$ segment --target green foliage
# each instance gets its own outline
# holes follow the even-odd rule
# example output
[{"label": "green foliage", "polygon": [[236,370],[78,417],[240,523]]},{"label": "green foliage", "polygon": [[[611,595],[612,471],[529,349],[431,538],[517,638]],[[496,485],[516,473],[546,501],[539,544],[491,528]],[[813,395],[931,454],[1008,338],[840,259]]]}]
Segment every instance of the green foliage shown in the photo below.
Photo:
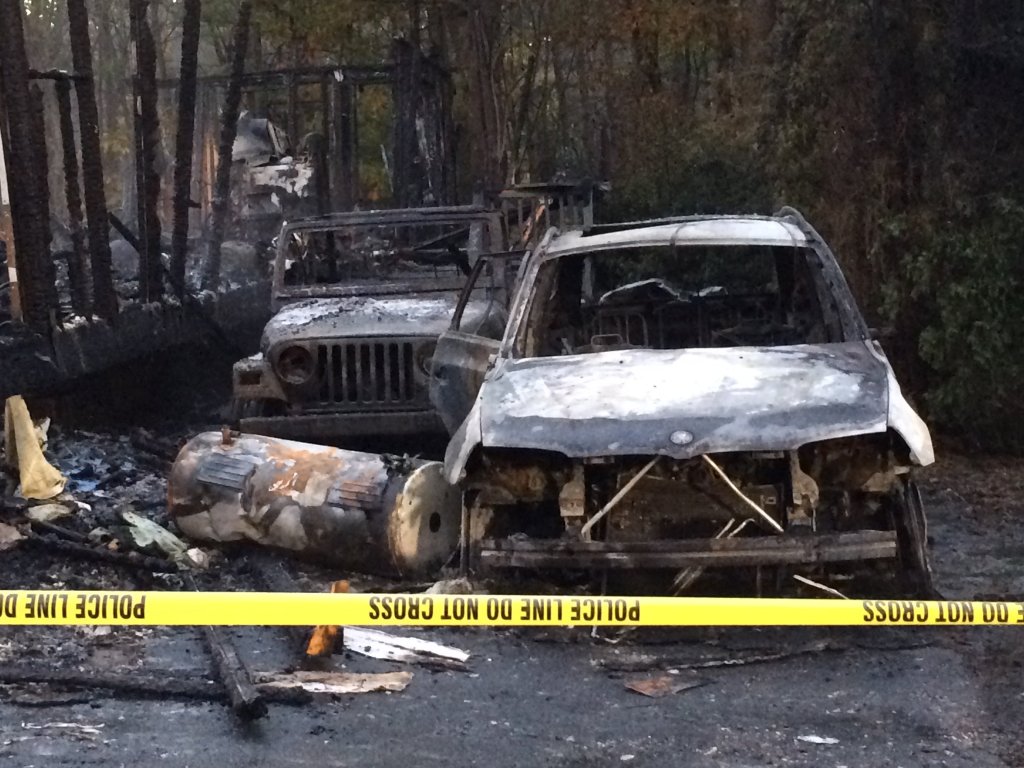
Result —
[{"label": "green foliage", "polygon": [[767,212],[773,202],[763,158],[743,140],[683,123],[675,126],[653,119],[657,111],[640,113],[652,117],[629,134],[622,149],[623,156],[611,180],[613,188],[611,199],[601,215],[608,220],[624,220],[683,214],[707,213]]},{"label": "green foliage", "polygon": [[919,353],[932,371],[926,401],[935,423],[971,438],[977,444],[1003,450],[1024,450],[1020,427],[1024,420],[1024,402],[1019,393],[1024,374],[1024,263],[1020,256],[1024,237],[1024,201],[999,197],[982,209],[966,211],[925,236],[921,244],[904,255],[898,281],[889,286],[887,306],[892,310],[899,301],[905,287],[909,287],[909,298],[927,317],[920,336]]}]

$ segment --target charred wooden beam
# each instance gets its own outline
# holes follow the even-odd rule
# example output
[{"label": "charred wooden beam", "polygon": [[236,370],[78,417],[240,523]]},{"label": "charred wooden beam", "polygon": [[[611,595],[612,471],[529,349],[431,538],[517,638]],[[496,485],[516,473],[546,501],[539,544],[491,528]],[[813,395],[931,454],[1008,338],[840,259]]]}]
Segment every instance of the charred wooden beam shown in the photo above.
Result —
[{"label": "charred wooden beam", "polygon": [[38,85],[32,83],[30,87],[31,111],[32,164],[38,179],[34,187],[36,198],[31,212],[37,220],[43,247],[40,256],[33,269],[35,299],[44,310],[50,325],[58,307],[55,269],[51,248],[52,235],[51,230],[50,198],[47,150],[43,94]]},{"label": "charred wooden beam", "polygon": [[32,528],[70,541],[84,544],[89,541],[88,536],[52,523],[40,520],[31,520],[30,523]]},{"label": "charred wooden beam", "polygon": [[[204,642],[212,660],[217,678],[223,687],[235,712],[244,719],[256,719],[267,715],[267,704],[252,679],[250,673],[227,634],[220,628],[212,626],[202,626],[201,630]],[[186,575],[185,581],[193,591],[199,591],[195,579],[190,575]]]},{"label": "charred wooden beam", "polygon": [[82,75],[77,73],[54,69],[41,71],[39,70],[29,69],[29,78],[33,80],[49,80],[55,82],[71,82],[82,79]]},{"label": "charred wooden beam", "polygon": [[[320,81],[319,89],[321,117],[320,128],[320,145],[322,149],[322,165],[315,170],[320,176],[316,182],[318,213],[322,215],[330,210],[332,197],[331,188],[331,133],[330,126],[331,120],[330,77],[325,74]],[[334,253],[332,244],[331,253]]]},{"label": "charred wooden beam", "polygon": [[333,137],[335,162],[333,168],[335,175],[334,187],[335,191],[335,205],[340,210],[351,210],[359,199],[358,135],[357,128],[357,93],[355,85],[346,79],[334,86],[334,124]]},{"label": "charred wooden beam", "polygon": [[132,92],[131,101],[134,172],[135,212],[135,225],[138,231],[138,239],[132,244],[139,257],[138,279],[141,296],[145,299],[145,284],[147,272],[147,247],[145,202],[145,180],[144,159],[145,155],[144,136],[140,106],[139,79],[138,28],[139,0],[128,0],[129,30],[131,45],[135,60],[135,72],[130,79]]},{"label": "charred wooden beam", "polygon": [[393,85],[393,97],[395,118],[393,132],[393,156],[392,183],[394,200],[397,207],[411,207],[416,204],[414,159],[415,155],[415,121],[416,109],[415,100],[416,84],[414,80],[414,53],[408,42],[396,38],[392,46],[392,56],[395,68],[395,75]]},{"label": "charred wooden beam", "polygon": [[55,91],[57,100],[62,147],[66,204],[68,212],[71,248],[68,264],[72,306],[75,313],[84,317],[90,317],[92,313],[92,295],[83,228],[82,205],[79,181],[79,166],[71,104],[71,78],[56,78]]},{"label": "charred wooden beam", "polygon": [[170,275],[175,292],[180,300],[185,299],[185,278],[188,240],[196,109],[198,57],[201,17],[201,0],[185,0],[183,14],[181,59],[178,92],[178,121],[175,146],[175,156],[173,204],[173,221]]},{"label": "charred wooden beam", "polygon": [[160,190],[160,176],[155,167],[157,151],[160,141],[157,105],[156,70],[156,51],[148,16],[149,0],[132,0],[130,7],[136,51],[137,72],[133,81],[135,89],[137,170],[140,239],[143,245],[139,276],[140,295],[145,302],[159,300],[163,293],[161,261],[161,226],[158,214]]},{"label": "charred wooden beam", "polygon": [[99,122],[93,75],[91,44],[89,33],[89,20],[85,0],[67,0],[70,44],[74,69],[82,78],[76,82],[76,95],[78,104],[81,139],[83,188],[88,230],[88,236],[92,271],[94,307],[97,315],[111,320],[118,314],[118,304],[113,281],[103,169],[99,132]]},{"label": "charred wooden beam", "polygon": [[251,0],[241,0],[233,34],[231,78],[226,92],[218,154],[218,164],[215,182],[208,252],[202,275],[203,289],[216,290],[219,284],[221,256],[221,246],[223,242],[230,192],[230,180],[233,157],[233,147],[236,136],[241,96],[241,81],[244,73],[245,55],[247,51],[251,13]]},{"label": "charred wooden beam", "polygon": [[40,170],[35,164],[35,153],[32,135],[36,117],[29,89],[27,57],[24,43],[22,5],[18,0],[0,0],[0,29],[4,30],[5,42],[0,47],[0,83],[3,93],[3,136],[8,177],[12,182],[9,187],[13,237],[19,261],[10,281],[18,285],[18,298],[23,318],[30,327],[42,333],[49,331],[49,314],[45,297],[46,287],[40,287],[39,264],[49,257],[45,225],[35,210],[40,194]]},{"label": "charred wooden beam", "polygon": [[[375,66],[345,65],[326,65],[328,66],[294,67],[244,73],[242,77],[242,85],[246,88],[265,86],[281,87],[283,76],[294,75],[299,85],[313,84],[319,82],[323,73],[340,76],[344,80],[364,85],[389,84],[393,77],[393,67],[389,65]],[[216,87],[226,87],[230,82],[231,76],[214,75],[197,78],[200,84]],[[163,88],[177,87],[178,79],[160,79],[157,86]]]},{"label": "charred wooden beam", "polygon": [[[119,695],[148,699],[179,699],[222,702],[229,701],[223,687],[211,684],[209,680],[195,676],[183,676],[178,672],[159,673],[134,671],[129,674],[121,674],[98,670],[83,671],[56,669],[51,665],[18,663],[0,665],[0,683],[7,684],[38,683],[70,688],[113,691]],[[260,691],[266,699],[276,703],[305,704],[312,700],[312,695],[303,690],[268,687]]]},{"label": "charred wooden beam", "polygon": [[156,573],[173,573],[179,570],[176,564],[168,560],[149,556],[133,551],[123,552],[94,547],[59,538],[54,535],[41,535],[35,534],[26,538],[25,544],[67,556]]},{"label": "charred wooden beam", "polygon": [[458,163],[457,152],[458,142],[454,116],[455,87],[450,75],[446,75],[441,85],[441,136],[444,152],[444,171],[443,204],[454,204],[457,200],[458,178]]},{"label": "charred wooden beam", "polygon": [[244,719],[256,719],[267,715],[267,703],[253,682],[248,669],[239,656],[232,642],[220,628],[205,625],[202,630],[207,647],[213,661],[218,679],[223,686],[234,710]]},{"label": "charred wooden beam", "polygon": [[108,215],[110,226],[121,235],[124,240],[141,256],[143,246],[139,239],[121,219],[116,214],[110,213]]},{"label": "charred wooden beam", "polygon": [[287,76],[287,110],[286,123],[291,150],[293,154],[299,143],[298,98],[298,85],[297,78],[293,75]]},{"label": "charred wooden beam", "polygon": [[[273,592],[290,593],[302,591],[296,582],[286,571],[280,559],[265,552],[257,552],[247,558],[246,563],[249,571],[262,585],[264,589]],[[279,629],[287,637],[290,644],[294,646],[296,650],[304,649],[307,645],[310,637],[310,628],[298,626],[283,626]]]}]

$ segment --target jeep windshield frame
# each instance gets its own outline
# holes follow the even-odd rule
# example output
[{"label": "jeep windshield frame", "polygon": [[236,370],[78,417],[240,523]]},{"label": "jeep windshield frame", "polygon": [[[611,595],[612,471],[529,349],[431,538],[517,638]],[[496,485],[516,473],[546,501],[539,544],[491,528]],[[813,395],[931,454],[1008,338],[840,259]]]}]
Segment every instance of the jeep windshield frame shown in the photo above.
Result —
[{"label": "jeep windshield frame", "polygon": [[480,254],[503,250],[502,228],[499,214],[493,210],[477,206],[452,206],[448,207],[384,210],[338,213],[299,219],[284,223],[279,233],[275,253],[272,288],[275,305],[279,306],[295,301],[313,298],[342,298],[362,296],[380,296],[460,291],[465,283],[466,275],[459,273],[455,260],[444,264],[451,274],[411,279],[382,273],[366,278],[297,284],[290,284],[286,278],[290,247],[296,235],[327,234],[370,228],[452,227],[453,233],[460,228],[466,228],[466,268],[470,270]]}]

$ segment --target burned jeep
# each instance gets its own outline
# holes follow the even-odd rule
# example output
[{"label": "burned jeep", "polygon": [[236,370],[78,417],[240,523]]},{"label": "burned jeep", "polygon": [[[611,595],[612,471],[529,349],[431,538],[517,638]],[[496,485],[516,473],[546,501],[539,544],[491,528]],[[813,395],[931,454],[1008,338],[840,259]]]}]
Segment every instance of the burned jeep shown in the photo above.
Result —
[{"label": "burned jeep", "polygon": [[[445,475],[465,491],[461,546],[464,568],[638,570],[673,573],[676,591],[686,589],[707,566],[750,567],[751,576],[811,565],[885,560],[907,579],[902,588],[924,593],[931,590],[924,515],[911,470],[934,462],[928,428],[905,400],[880,345],[872,338],[830,249],[799,213],[787,207],[774,216],[694,217],[550,232],[525,259],[502,340],[483,337],[467,322],[473,279],[434,355],[431,396],[452,435],[445,460]],[[486,257],[473,272],[483,277]]]},{"label": "burned jeep", "polygon": [[[466,277],[482,253],[500,249],[503,238],[497,213],[469,206],[331,214],[285,223],[277,240],[272,292],[275,315],[265,327],[259,353],[235,364],[233,374],[234,403],[240,427],[243,432],[324,442],[371,436],[389,436],[444,432],[428,398],[429,363],[439,334],[447,328]],[[462,313],[463,323],[482,337],[499,336],[506,322],[506,276],[488,270],[469,293]]]}]

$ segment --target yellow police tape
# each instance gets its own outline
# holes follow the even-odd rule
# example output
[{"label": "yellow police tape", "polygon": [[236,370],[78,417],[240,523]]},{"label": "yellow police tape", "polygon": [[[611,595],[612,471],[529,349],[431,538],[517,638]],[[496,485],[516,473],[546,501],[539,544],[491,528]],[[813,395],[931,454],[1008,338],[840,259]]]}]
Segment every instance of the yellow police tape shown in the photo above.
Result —
[{"label": "yellow police tape", "polygon": [[1024,625],[1024,602],[803,599],[711,598],[486,595],[256,593],[242,592],[0,591],[0,625],[310,625],[382,626],[387,625],[456,626],[760,626],[808,625],[829,626],[885,625]]}]

